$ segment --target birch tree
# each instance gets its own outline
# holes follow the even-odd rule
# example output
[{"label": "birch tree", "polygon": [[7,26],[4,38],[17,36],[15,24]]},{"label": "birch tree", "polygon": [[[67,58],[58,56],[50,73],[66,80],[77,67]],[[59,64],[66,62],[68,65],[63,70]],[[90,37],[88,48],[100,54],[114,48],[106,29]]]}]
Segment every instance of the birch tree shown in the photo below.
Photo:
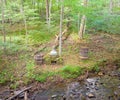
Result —
[{"label": "birch tree", "polygon": [[[80,27],[79,34],[80,39],[83,39],[83,34],[85,33],[86,23],[86,17],[87,16],[83,15],[81,21]],[[88,0],[84,0],[83,5],[83,6],[87,7]]]},{"label": "birch tree", "polygon": [[61,5],[60,18],[60,27],[59,40],[59,56],[61,56],[62,50],[62,28],[63,16],[63,0],[61,0]]},{"label": "birch tree", "polygon": [[48,24],[48,29],[50,33],[51,21],[51,10],[52,4],[52,0],[50,0],[49,3],[49,11]]},{"label": "birch tree", "polygon": [[49,23],[49,0],[46,0],[46,22],[48,26]]},{"label": "birch tree", "polygon": [[113,6],[113,0],[110,0],[110,4],[109,9],[110,14],[112,14]]}]

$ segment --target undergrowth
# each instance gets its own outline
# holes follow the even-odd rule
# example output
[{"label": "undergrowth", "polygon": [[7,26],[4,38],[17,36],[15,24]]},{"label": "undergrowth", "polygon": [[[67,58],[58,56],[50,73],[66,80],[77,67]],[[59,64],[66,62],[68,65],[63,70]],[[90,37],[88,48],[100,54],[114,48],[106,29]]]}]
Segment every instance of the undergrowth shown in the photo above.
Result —
[{"label": "undergrowth", "polygon": [[66,65],[66,67],[65,65],[62,69],[61,67],[60,75],[61,74],[63,78],[75,78],[83,73],[83,69],[79,66]]}]

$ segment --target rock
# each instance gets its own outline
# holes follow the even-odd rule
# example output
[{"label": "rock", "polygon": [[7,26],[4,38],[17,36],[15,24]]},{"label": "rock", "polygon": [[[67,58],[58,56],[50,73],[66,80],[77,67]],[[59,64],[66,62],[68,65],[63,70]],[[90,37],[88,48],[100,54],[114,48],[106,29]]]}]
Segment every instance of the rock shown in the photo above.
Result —
[{"label": "rock", "polygon": [[56,98],[58,96],[56,95],[52,95],[51,98]]},{"label": "rock", "polygon": [[86,95],[90,98],[95,98],[95,95],[92,93],[86,93]]},{"label": "rock", "polygon": [[120,86],[117,87],[120,89]]},{"label": "rock", "polygon": [[118,96],[117,95],[119,94],[115,91],[114,90],[114,95]]},{"label": "rock", "polygon": [[85,88],[88,90],[91,88],[87,87]]},{"label": "rock", "polygon": [[38,96],[34,99],[37,100],[50,100],[49,97],[45,96]]},{"label": "rock", "polygon": [[99,76],[103,76],[103,73],[101,72],[98,73]]},{"label": "rock", "polygon": [[99,88],[97,87],[95,87],[95,90],[99,90]]},{"label": "rock", "polygon": [[95,81],[96,80],[92,79],[88,78],[87,80],[86,78],[87,82],[91,83]]},{"label": "rock", "polygon": [[63,100],[66,100],[67,96],[66,98],[66,95],[63,95],[62,99],[63,97]]}]

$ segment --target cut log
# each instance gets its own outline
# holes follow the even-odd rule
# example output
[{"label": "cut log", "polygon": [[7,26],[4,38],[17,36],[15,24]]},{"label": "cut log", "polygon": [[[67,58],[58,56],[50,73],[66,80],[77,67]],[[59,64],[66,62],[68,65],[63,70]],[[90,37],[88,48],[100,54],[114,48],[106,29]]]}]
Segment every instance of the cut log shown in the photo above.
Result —
[{"label": "cut log", "polygon": [[7,100],[11,100],[15,98],[22,93],[32,88],[32,86],[28,87],[22,90],[18,93],[14,95],[7,99]]}]

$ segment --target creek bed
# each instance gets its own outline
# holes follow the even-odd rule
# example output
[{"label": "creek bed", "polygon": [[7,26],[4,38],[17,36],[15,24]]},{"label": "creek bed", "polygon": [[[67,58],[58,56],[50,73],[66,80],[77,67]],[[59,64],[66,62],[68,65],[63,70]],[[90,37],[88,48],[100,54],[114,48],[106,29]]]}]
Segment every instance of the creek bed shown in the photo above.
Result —
[{"label": "creek bed", "polygon": [[95,77],[89,78],[82,82],[81,83],[77,82],[73,82],[69,84],[63,84],[60,86],[54,86],[53,84],[53,87],[49,89],[42,92],[38,92],[33,100],[120,100],[120,79],[119,79],[120,77],[112,76],[104,75],[106,76],[99,77]]},{"label": "creek bed", "polygon": [[[29,100],[120,100],[120,73],[117,73],[115,72],[110,75],[97,76],[88,78],[81,82],[73,81],[75,82],[65,83],[60,83],[57,85],[52,84],[50,88],[46,90],[42,90],[42,92],[40,91],[36,91],[28,96],[29,98]],[[1,94],[0,95],[0,100],[8,100],[4,98],[10,97],[11,92],[10,91],[6,91]],[[17,100],[24,100],[24,93],[20,95],[19,96]],[[16,100],[15,98],[14,100]]]}]

